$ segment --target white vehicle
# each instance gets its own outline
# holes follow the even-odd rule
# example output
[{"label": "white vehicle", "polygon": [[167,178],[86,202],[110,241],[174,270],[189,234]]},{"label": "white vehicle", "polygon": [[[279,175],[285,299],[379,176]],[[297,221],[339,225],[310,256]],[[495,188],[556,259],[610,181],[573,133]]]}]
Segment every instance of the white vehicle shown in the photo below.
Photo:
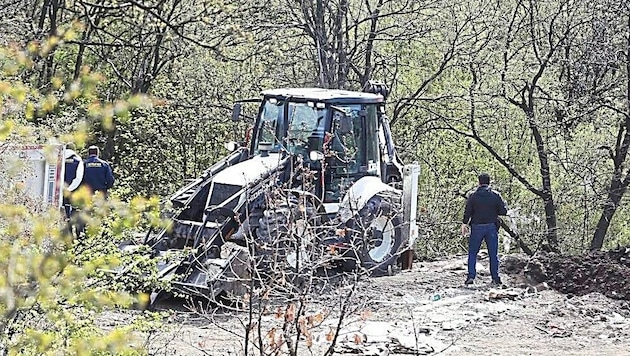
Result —
[{"label": "white vehicle", "polygon": [[[152,256],[162,258],[158,265],[160,275],[168,279],[179,292],[215,299],[225,292],[236,292],[239,282],[249,278],[252,258],[261,269],[285,268],[299,273],[304,268],[315,269],[320,264],[315,256],[327,250],[335,253],[320,268],[334,267],[346,271],[359,269],[371,275],[391,274],[399,263],[404,270],[411,267],[414,242],[418,233],[416,223],[417,187],[419,168],[417,164],[403,166],[397,155],[385,110],[386,86],[372,82],[365,92],[309,88],[277,89],[264,91],[249,142],[225,145],[232,153],[207,170],[202,176],[182,188],[170,198],[178,212],[172,217],[170,226],[155,234],[148,232],[144,243],[153,249]],[[241,115],[241,102],[236,102],[231,119],[238,120]],[[184,253],[184,258],[168,258],[179,254]]]},{"label": "white vehicle", "polygon": [[64,181],[64,156],[65,146],[61,144],[49,144],[45,145],[35,144],[14,144],[0,143],[0,178],[1,186],[6,189],[18,189],[24,193],[24,201],[42,208],[51,207],[61,207],[63,195]]}]

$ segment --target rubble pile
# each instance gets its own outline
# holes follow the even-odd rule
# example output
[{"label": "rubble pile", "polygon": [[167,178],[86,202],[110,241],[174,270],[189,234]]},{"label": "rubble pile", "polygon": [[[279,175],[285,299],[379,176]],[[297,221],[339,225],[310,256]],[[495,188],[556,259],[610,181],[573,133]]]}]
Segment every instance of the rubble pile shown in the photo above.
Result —
[{"label": "rubble pile", "polygon": [[508,273],[520,273],[529,280],[539,283],[545,282],[552,288],[562,293],[580,296],[594,292],[598,292],[613,299],[630,300],[630,247],[621,247],[607,252],[592,252],[583,256],[566,256],[548,253],[536,255],[528,261],[510,261]]}]

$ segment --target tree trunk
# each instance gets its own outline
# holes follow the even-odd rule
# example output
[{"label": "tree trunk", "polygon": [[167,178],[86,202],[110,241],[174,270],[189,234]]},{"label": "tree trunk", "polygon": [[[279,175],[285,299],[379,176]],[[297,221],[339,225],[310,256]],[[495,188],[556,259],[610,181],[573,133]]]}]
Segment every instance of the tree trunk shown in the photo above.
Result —
[{"label": "tree trunk", "polygon": [[592,250],[600,250],[603,245],[608,228],[623,196],[627,188],[627,184],[623,184],[618,178],[614,178],[611,182],[611,184],[608,190],[608,194],[606,202],[595,231],[590,248]]},{"label": "tree trunk", "polygon": [[549,250],[555,252],[559,252],[559,246],[557,232],[557,218],[556,213],[555,202],[551,193],[548,193],[543,198],[544,204],[545,218],[547,229],[546,234],[546,238]]},{"label": "tree trunk", "polygon": [[[45,29],[44,31],[46,17],[48,17],[49,23],[48,36],[55,36],[57,31],[57,18],[59,10],[62,5],[58,0],[45,0],[42,9],[38,22],[38,36],[43,36]],[[42,89],[48,87],[51,79],[54,73],[54,54],[55,50],[54,48],[47,54],[47,58],[43,58],[43,65],[40,71],[37,86]]]},{"label": "tree trunk", "polygon": [[544,140],[540,132],[539,128],[534,119],[533,100],[533,93],[530,93],[529,106],[523,105],[523,109],[525,112],[529,122],[529,126],[536,144],[536,148],[539,161],[542,187],[540,196],[543,200],[545,215],[545,220],[547,228],[546,235],[547,246],[549,250],[556,252],[559,250],[557,231],[557,220],[555,203],[552,191],[551,174],[548,156]]},{"label": "tree trunk", "polygon": [[[630,173],[627,173],[625,179],[623,177],[623,170],[630,147],[630,58],[628,52],[630,49],[630,37],[626,38],[626,61],[625,65],[626,73],[625,89],[626,109],[624,122],[620,125],[614,152],[611,152],[611,158],[613,159],[614,169],[610,185],[607,191],[607,199],[592,239],[590,249],[593,250],[598,250],[602,248],[608,228],[617,209],[621,200],[625,193],[630,182]],[[627,17],[627,27],[630,28],[630,16]]]},{"label": "tree trunk", "polygon": [[346,54],[347,46],[347,25],[346,23],[348,7],[348,0],[340,0],[339,7],[337,14],[335,23],[336,49],[337,53],[336,74],[336,89],[344,89],[347,83],[348,63],[347,52]]},{"label": "tree trunk", "polygon": [[78,79],[81,73],[81,69],[83,65],[83,58],[85,50],[86,47],[84,43],[87,39],[87,30],[82,37],[82,40],[78,48],[73,77],[74,81]]},{"label": "tree trunk", "polygon": [[[74,81],[78,79],[81,73],[81,69],[83,65],[83,60],[85,52],[86,47],[85,43],[90,37],[93,29],[91,24],[83,33],[81,37],[81,41],[78,48],[73,77]],[[87,16],[93,17],[97,14],[97,10],[92,10],[88,12]],[[96,16],[93,22],[97,27],[100,22],[100,16]]]},{"label": "tree trunk", "polygon": [[326,29],[324,21],[324,16],[325,8],[322,0],[317,0],[315,10],[313,14],[314,28],[314,38],[316,42],[319,68],[320,71],[319,76],[319,85],[324,88],[329,88],[330,86],[331,79],[329,75],[330,71],[328,54],[329,52],[329,45],[326,33]]}]

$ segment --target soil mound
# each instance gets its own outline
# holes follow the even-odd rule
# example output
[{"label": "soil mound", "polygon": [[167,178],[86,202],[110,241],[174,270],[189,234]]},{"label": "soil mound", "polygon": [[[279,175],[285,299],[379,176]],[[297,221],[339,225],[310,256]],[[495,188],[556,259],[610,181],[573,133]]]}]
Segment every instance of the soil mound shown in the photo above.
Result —
[{"label": "soil mound", "polygon": [[520,275],[531,283],[540,283],[545,282],[552,288],[562,293],[581,296],[595,291],[614,299],[630,300],[630,247],[621,247],[614,250],[603,252],[592,252],[583,256],[565,256],[551,253],[537,254],[529,259],[516,258],[508,259],[504,265],[506,273]]}]

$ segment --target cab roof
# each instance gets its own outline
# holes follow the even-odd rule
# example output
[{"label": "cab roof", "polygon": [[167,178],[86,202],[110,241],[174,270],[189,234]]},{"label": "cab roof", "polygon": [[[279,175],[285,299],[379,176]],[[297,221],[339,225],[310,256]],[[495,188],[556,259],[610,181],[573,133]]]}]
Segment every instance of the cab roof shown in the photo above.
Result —
[{"label": "cab roof", "polygon": [[311,100],[316,101],[334,104],[335,103],[343,104],[358,103],[362,104],[379,103],[383,103],[384,99],[381,95],[377,94],[361,92],[333,89],[315,88],[283,88],[279,89],[272,89],[261,92],[266,97],[272,97],[285,99],[289,97],[307,101]]}]

